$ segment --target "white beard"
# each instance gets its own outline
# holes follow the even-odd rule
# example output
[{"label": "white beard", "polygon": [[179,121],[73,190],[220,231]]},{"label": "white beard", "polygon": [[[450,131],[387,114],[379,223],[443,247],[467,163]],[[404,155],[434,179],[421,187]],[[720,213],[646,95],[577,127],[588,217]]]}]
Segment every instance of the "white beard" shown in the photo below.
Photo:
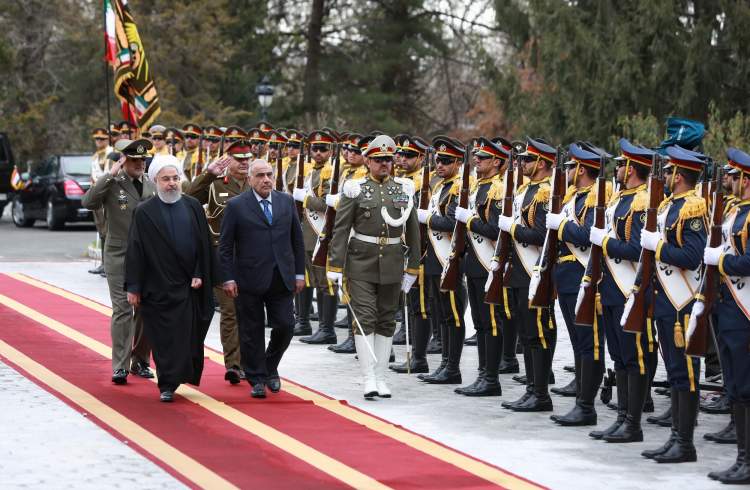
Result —
[{"label": "white beard", "polygon": [[157,191],[158,196],[162,202],[169,204],[173,204],[180,200],[182,196],[181,188],[176,189],[178,190],[172,191],[163,191],[159,189]]}]

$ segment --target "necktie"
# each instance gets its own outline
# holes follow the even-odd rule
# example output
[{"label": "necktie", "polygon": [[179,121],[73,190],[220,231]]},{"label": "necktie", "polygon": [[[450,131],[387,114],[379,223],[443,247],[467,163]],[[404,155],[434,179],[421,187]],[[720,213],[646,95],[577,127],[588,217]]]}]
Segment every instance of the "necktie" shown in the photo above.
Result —
[{"label": "necktie", "polygon": [[262,199],[261,202],[263,206],[264,213],[267,219],[269,224],[272,224],[272,215],[269,201],[265,199]]},{"label": "necktie", "polygon": [[143,183],[139,180],[134,178],[133,183],[133,184],[137,192],[139,197],[142,197],[143,185]]}]

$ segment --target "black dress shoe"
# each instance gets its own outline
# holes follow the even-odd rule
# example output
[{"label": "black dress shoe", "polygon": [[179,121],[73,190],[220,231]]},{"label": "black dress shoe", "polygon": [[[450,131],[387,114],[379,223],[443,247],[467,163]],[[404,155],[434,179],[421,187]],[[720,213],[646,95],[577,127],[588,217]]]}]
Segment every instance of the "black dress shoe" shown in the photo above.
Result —
[{"label": "black dress shoe", "polygon": [[173,402],[174,394],[174,392],[169,390],[165,390],[160,393],[160,401],[162,402],[169,403]]},{"label": "black dress shoe", "polygon": [[455,388],[454,393],[460,394],[464,394],[468,391],[474,390],[478,384],[482,381],[484,374],[484,370],[480,370],[477,378],[469,385]]},{"label": "black dress shoe", "polygon": [[100,274],[104,272],[104,268],[103,263],[101,265],[93,269],[88,270],[88,273],[93,274]]},{"label": "black dress shoe", "polygon": [[461,372],[455,368],[447,367],[441,371],[436,376],[432,377],[426,377],[423,381],[430,384],[461,384],[462,382]]},{"label": "black dress shoe", "polygon": [[304,324],[300,323],[297,323],[293,331],[293,336],[307,336],[312,335],[312,326],[308,323]]},{"label": "black dress shoe", "polygon": [[553,411],[553,404],[549,395],[544,396],[540,396],[534,393],[533,393],[522,403],[509,407],[512,410],[518,412],[532,412]]},{"label": "black dress shoe", "polygon": [[519,405],[523,403],[532,395],[532,391],[526,391],[520,398],[514,401],[503,401],[501,404],[502,407],[508,409],[512,409],[512,407]]},{"label": "black dress shoe", "polygon": [[551,392],[564,397],[575,397],[577,393],[576,392],[576,381],[574,377],[566,386],[559,388],[551,388]]},{"label": "black dress shoe", "polygon": [[703,438],[710,441],[721,444],[737,444],[737,434],[734,419],[730,419],[729,424],[722,429],[716,432],[712,433],[707,433],[703,435]]},{"label": "black dress shoe", "polygon": [[469,337],[464,340],[464,345],[469,346],[476,346],[477,344],[477,333],[475,333],[475,334]]},{"label": "black dress shoe", "polygon": [[230,384],[235,385],[241,382],[239,370],[236,368],[229,368],[226,372],[224,378],[225,380],[230,382]]},{"label": "black dress shoe", "polygon": [[306,336],[299,339],[303,343],[319,345],[320,344],[335,344],[338,342],[336,334],[332,327],[320,327],[314,334],[310,336]]},{"label": "black dress shoe", "polygon": [[266,398],[266,392],[265,385],[262,381],[257,383],[252,386],[251,397],[256,398]]},{"label": "black dress shoe", "polygon": [[447,361],[441,361],[440,365],[431,373],[425,374],[419,374],[417,377],[419,380],[424,381],[429,378],[431,378],[437,376],[441,371],[445,369],[447,365]]},{"label": "black dress shoe", "polygon": [[351,354],[356,353],[356,350],[353,336],[349,336],[349,337],[339,344],[329,346],[328,349],[335,353],[342,354]]},{"label": "black dress shoe", "polygon": [[407,364],[406,362],[399,364],[390,365],[389,368],[394,372],[402,374],[410,372],[413,374],[424,373],[429,373],[428,363],[426,359],[421,359],[411,358],[411,365],[409,370],[407,370]]},{"label": "black dress shoe", "polygon": [[473,389],[462,392],[461,394],[471,397],[479,397],[502,396],[502,391],[501,386],[496,376],[489,378],[485,376],[475,385]]},{"label": "black dress shoe", "polygon": [[123,385],[127,383],[128,370],[123,369],[119,369],[114,371],[111,381],[115,384],[119,385]]},{"label": "black dress shoe", "polygon": [[280,379],[278,376],[270,376],[267,381],[267,382],[268,387],[272,393],[277,393],[279,392],[281,388],[281,384]]},{"label": "black dress shoe", "polygon": [[713,414],[729,414],[731,411],[731,405],[728,395],[723,394],[710,401],[700,404],[700,410],[706,413]]},{"label": "black dress shoe", "polygon": [[607,428],[603,430],[599,431],[593,431],[589,433],[589,437],[599,440],[603,439],[603,437],[616,432],[619,428],[624,422],[626,416],[624,412],[620,412],[616,420]]},{"label": "black dress shoe", "polygon": [[658,415],[654,416],[650,416],[645,419],[649,423],[662,426],[666,426],[664,425],[671,427],[672,423],[671,408],[671,404],[664,412]]},{"label": "black dress shoe", "polygon": [[593,407],[581,403],[577,403],[566,415],[556,415],[550,416],[551,420],[562,426],[591,426],[597,424],[597,414]]},{"label": "black dress shoe", "polygon": [[670,450],[677,440],[678,435],[676,430],[672,429],[670,435],[669,439],[660,447],[656,449],[652,450],[645,450],[640,453],[645,458],[650,459],[654,459],[655,457],[663,454]]},{"label": "black dress shoe", "polygon": [[512,377],[513,381],[515,381],[520,384],[525,385],[527,384],[527,379],[526,375],[518,375]]},{"label": "black dress shoe", "polygon": [[502,359],[499,365],[498,372],[500,374],[515,374],[520,372],[519,364],[517,360],[509,361]]},{"label": "black dress shoe", "polygon": [[130,372],[135,375],[143,378],[150,379],[154,378],[154,375],[147,364],[140,362],[136,362],[131,368]]}]

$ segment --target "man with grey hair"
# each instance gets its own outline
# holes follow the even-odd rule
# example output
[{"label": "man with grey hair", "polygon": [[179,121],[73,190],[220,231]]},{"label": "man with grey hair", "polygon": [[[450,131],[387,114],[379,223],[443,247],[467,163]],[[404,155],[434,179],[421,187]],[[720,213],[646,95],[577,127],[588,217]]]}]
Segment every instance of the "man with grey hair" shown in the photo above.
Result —
[{"label": "man with grey hair", "polygon": [[176,157],[169,155],[156,155],[150,164],[148,176],[156,184],[157,196],[137,208],[130,229],[125,265],[125,286],[129,303],[141,310],[146,335],[151,344],[157,372],[161,402],[172,402],[175,390],[182,383],[199,384],[203,367],[203,343],[214,312],[212,287],[215,283],[216,266],[214,249],[209,240],[208,226],[203,208],[195,198],[182,195],[180,184],[182,165]]}]

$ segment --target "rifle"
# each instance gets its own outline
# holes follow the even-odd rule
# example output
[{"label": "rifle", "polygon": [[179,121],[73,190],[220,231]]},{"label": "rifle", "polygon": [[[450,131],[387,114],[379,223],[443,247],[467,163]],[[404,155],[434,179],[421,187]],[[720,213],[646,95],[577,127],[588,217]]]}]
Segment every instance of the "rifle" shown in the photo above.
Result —
[{"label": "rifle", "polygon": [[276,178],[275,187],[277,191],[282,192],[284,191],[283,178],[283,171],[282,156],[281,147],[277,150],[276,163]]},{"label": "rifle", "polygon": [[[434,148],[430,147],[427,154],[427,159],[424,163],[422,174],[422,179],[420,192],[419,209],[423,210],[427,210],[429,206],[430,194],[430,167],[434,164],[435,152]],[[424,257],[427,251],[429,236],[429,230],[426,224],[420,224],[420,245],[421,257]]]},{"label": "rifle", "polygon": [[[558,248],[557,230],[547,230],[538,265],[533,270],[529,292],[529,303],[531,307],[549,307],[552,302],[553,287],[552,282],[552,269],[557,258]],[[563,156],[563,150],[557,147],[556,162],[551,179],[550,213],[560,213],[564,191],[564,173],[562,168]]]},{"label": "rifle", "polygon": [[[305,172],[305,166],[306,164],[305,151],[307,147],[304,143],[301,146],[300,152],[298,155],[297,164],[296,187],[299,188],[304,188]],[[296,201],[296,206],[299,218],[301,222],[304,220],[304,210],[303,203]],[[307,159],[309,160],[311,153],[307,153]]]},{"label": "rifle", "polygon": [[[578,309],[576,310],[575,323],[582,325],[589,325],[593,326],[596,313],[596,288],[601,278],[602,272],[602,258],[603,252],[601,246],[592,243],[590,253],[587,270],[588,280],[584,280],[581,286],[583,293]],[[596,185],[597,193],[597,201],[594,218],[594,227],[599,228],[604,228],[605,222],[606,190],[606,183],[604,161],[604,157],[600,155],[600,167]]]},{"label": "rifle", "polygon": [[197,161],[192,175],[191,176],[193,180],[202,173],[205,162],[205,156],[203,151],[203,147],[204,139],[202,131],[199,136],[199,140],[197,149],[198,155]]},{"label": "rifle", "polygon": [[[325,220],[323,230],[318,239],[312,258],[312,264],[316,266],[325,267],[327,262],[328,250],[332,235],[336,214],[336,208],[328,206],[325,213]],[[331,177],[331,184],[329,194],[337,194],[339,186],[340,162],[340,146],[337,142],[334,147],[333,173]]]},{"label": "rifle", "polygon": [[[633,289],[627,300],[621,321],[621,325],[625,331],[633,333],[643,333],[647,315],[646,302],[646,294],[655,272],[655,252],[642,248]],[[649,206],[646,212],[646,221],[644,229],[648,231],[657,231],[657,210],[663,198],[663,186],[661,162],[655,154],[652,159],[652,169],[649,181]]]},{"label": "rifle", "polygon": [[[456,220],[452,237],[452,251],[444,268],[441,275],[440,289],[443,291],[455,291],[458,287],[459,277],[460,259],[465,250],[466,244],[466,224]],[[470,161],[470,152],[467,148],[464,155],[461,187],[458,206],[465,208],[468,207],[468,200],[470,189],[470,184],[469,180],[471,168]]]},{"label": "rifle", "polygon": [[[485,296],[485,302],[491,304],[502,304],[502,296],[501,292],[504,281],[503,275],[510,258],[512,247],[512,238],[509,232],[500,231],[496,242],[495,255],[498,259],[498,269],[492,272],[492,277]],[[513,147],[504,180],[505,184],[505,192],[503,200],[503,205],[502,216],[511,217],[513,212],[513,203],[515,190],[514,175],[514,170],[513,166],[516,159],[516,151]],[[520,169],[518,169],[518,174],[522,176]]]},{"label": "rifle", "polygon": [[225,137],[223,133],[220,140],[219,157],[223,156],[224,153],[224,149]]},{"label": "rifle", "polygon": [[[695,327],[693,331],[688,330],[686,349],[686,355],[697,357],[705,357],[707,349],[710,317],[717,297],[720,277],[718,266],[714,265],[706,265],[701,280],[696,297],[698,301],[703,303],[703,311],[691,319],[690,323],[695,322]],[[717,166],[714,173],[714,179],[712,183],[713,198],[709,242],[708,247],[719,247],[722,242],[722,221],[724,209],[723,190],[721,184],[721,167]]]}]

